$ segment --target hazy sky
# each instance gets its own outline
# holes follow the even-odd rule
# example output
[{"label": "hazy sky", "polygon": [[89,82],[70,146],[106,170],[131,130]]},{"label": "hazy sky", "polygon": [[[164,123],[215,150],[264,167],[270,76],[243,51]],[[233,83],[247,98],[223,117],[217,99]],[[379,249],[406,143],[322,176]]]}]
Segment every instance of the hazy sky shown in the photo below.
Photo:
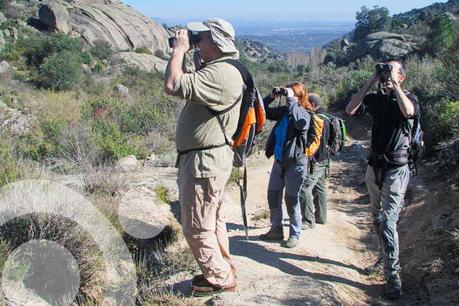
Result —
[{"label": "hazy sky", "polygon": [[238,0],[128,0],[121,0],[126,4],[130,5],[143,14],[152,17],[157,17],[167,20],[200,20],[211,17],[221,17],[233,21],[322,21],[354,21],[356,12],[364,5],[370,8],[376,5],[387,7],[391,14],[401,13],[416,8],[421,8],[436,2],[448,2],[445,0],[438,1],[420,0],[384,0],[374,1],[352,0]]}]

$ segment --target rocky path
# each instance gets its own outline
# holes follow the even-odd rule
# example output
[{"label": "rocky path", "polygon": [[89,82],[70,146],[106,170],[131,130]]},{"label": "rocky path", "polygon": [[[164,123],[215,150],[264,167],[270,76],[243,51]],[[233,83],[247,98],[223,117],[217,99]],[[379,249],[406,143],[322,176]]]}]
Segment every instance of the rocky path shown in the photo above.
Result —
[{"label": "rocky path", "polygon": [[[375,238],[371,231],[371,219],[363,177],[365,152],[362,143],[356,142],[347,148],[332,165],[331,176],[328,181],[329,199],[328,222],[325,226],[319,224],[313,229],[303,231],[299,246],[293,249],[282,248],[279,243],[271,243],[260,241],[257,237],[269,229],[267,209],[266,192],[272,161],[261,155],[257,158],[253,158],[248,170],[250,178],[247,205],[249,220],[249,241],[246,240],[242,226],[238,191],[237,186],[231,187],[226,195],[226,213],[230,238],[230,246],[238,271],[238,292],[222,294],[220,298],[230,305],[306,305],[310,304],[333,305],[342,304],[346,305],[383,304],[382,295],[382,280],[368,277],[363,274],[363,268],[375,260]],[[285,229],[288,233],[288,220],[284,220]],[[287,216],[284,206],[284,216]]]}]

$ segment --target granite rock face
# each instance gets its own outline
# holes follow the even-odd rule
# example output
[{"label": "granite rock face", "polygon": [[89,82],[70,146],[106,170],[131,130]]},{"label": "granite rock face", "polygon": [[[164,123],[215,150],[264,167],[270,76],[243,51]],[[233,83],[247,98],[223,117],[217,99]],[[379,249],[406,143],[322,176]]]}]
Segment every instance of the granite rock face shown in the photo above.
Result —
[{"label": "granite rock face", "polygon": [[51,29],[67,34],[72,33],[74,35],[79,34],[88,44],[93,45],[95,41],[99,40],[109,42],[115,50],[122,51],[133,50],[137,48],[146,47],[152,51],[161,50],[169,53],[169,49],[167,40],[169,36],[168,32],[161,26],[148,17],[144,16],[130,7],[117,0],[56,0],[45,3],[40,7],[39,14],[40,21]]}]

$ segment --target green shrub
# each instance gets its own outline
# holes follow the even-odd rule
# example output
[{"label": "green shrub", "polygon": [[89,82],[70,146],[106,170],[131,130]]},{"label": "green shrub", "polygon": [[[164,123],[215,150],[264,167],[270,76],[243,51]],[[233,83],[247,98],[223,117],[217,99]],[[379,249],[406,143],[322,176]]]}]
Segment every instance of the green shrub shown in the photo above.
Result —
[{"label": "green shrub", "polygon": [[154,190],[156,195],[158,199],[165,203],[170,204],[171,202],[169,189],[166,187],[162,185],[158,185]]},{"label": "green shrub", "polygon": [[18,169],[17,162],[10,147],[0,144],[0,187],[1,187],[9,183],[14,181],[18,178],[19,174]]},{"label": "green shrub", "polygon": [[88,52],[81,52],[80,54],[81,58],[81,62],[87,65],[92,65],[93,60],[91,54]]},{"label": "green shrub", "polygon": [[145,54],[150,54],[150,55],[152,54],[151,50],[145,47],[138,47],[140,48],[136,48],[135,51],[136,53]]},{"label": "green shrub", "polygon": [[459,101],[453,101],[443,100],[438,106],[435,111],[436,115],[430,121],[430,133],[432,140],[432,142],[437,143],[443,140],[448,139],[459,136]]},{"label": "green shrub", "polygon": [[100,62],[98,60],[92,69],[93,72],[100,73],[104,71],[104,65]]},{"label": "green shrub", "polygon": [[45,58],[43,65],[40,68],[38,79],[40,85],[46,88],[50,88],[54,90],[66,90],[78,88],[83,81],[85,76],[81,64],[81,58],[79,54],[68,50],[64,50],[53,54]]},{"label": "green shrub", "polygon": [[371,72],[364,70],[353,70],[338,84],[337,89],[337,97],[338,101],[348,102],[351,98],[363,85],[367,79],[371,76]]},{"label": "green shrub", "polygon": [[95,57],[101,60],[108,60],[113,55],[114,51],[110,43],[106,41],[100,40],[96,40],[98,41],[95,41],[93,46],[90,49],[90,54]]},{"label": "green shrub", "polygon": [[[59,53],[64,51],[68,51],[73,54],[77,54],[81,57],[82,44],[82,40],[77,38],[73,38],[61,33],[55,33],[48,35],[38,34],[34,37],[30,39],[27,50],[24,55],[27,57],[29,65],[37,67],[44,63],[45,58],[54,54]],[[82,62],[84,61],[81,58],[77,61]]]},{"label": "green shrub", "polygon": [[109,163],[129,155],[134,155],[139,159],[143,159],[149,154],[139,146],[139,139],[135,137],[130,137],[130,142],[127,136],[123,134],[115,123],[105,120],[97,119],[93,125],[93,137],[95,145],[100,149],[100,163]]},{"label": "green shrub", "polygon": [[436,54],[441,53],[450,48],[455,44],[456,39],[458,35],[458,27],[454,20],[450,19],[447,14],[441,14],[434,22],[432,27],[432,31],[429,38],[429,48],[431,53]]},{"label": "green shrub", "polygon": [[42,130],[36,129],[31,133],[25,134],[20,136],[17,140],[16,145],[16,150],[18,154],[21,158],[30,159],[36,161],[41,161],[43,157],[47,150],[47,146],[44,145]]},{"label": "green shrub", "polygon": [[166,123],[170,119],[167,114],[162,112],[159,108],[149,101],[138,101],[133,105],[125,112],[117,114],[119,115],[120,130],[125,133],[134,133],[142,135],[145,135]]},{"label": "green shrub", "polygon": [[42,145],[43,147],[42,152],[49,156],[58,157],[62,154],[64,149],[62,145],[63,135],[62,136],[63,131],[67,124],[63,119],[51,119],[42,123],[41,127],[44,137],[44,141]]},{"label": "green shrub", "polygon": [[276,60],[269,64],[267,70],[268,68],[268,72],[275,73],[289,73],[291,72],[291,68],[290,67],[286,61]]}]

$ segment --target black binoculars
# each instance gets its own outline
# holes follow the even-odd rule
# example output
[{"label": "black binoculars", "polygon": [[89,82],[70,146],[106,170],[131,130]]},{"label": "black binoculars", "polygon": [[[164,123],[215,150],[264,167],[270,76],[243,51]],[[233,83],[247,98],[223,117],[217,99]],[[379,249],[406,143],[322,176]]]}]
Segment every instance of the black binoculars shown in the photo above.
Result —
[{"label": "black binoculars", "polygon": [[276,87],[272,89],[272,93],[275,95],[279,95],[286,96],[288,95],[287,89],[285,88],[280,87]]},{"label": "black binoculars", "polygon": [[387,63],[378,63],[375,67],[376,71],[378,75],[390,73],[392,70],[392,65]]},{"label": "black binoculars", "polygon": [[[190,47],[191,47],[199,42],[201,39],[198,34],[194,34],[193,32],[188,30],[188,35]],[[168,39],[169,47],[172,48],[173,48],[173,44],[175,39],[175,37],[171,37]]]}]

